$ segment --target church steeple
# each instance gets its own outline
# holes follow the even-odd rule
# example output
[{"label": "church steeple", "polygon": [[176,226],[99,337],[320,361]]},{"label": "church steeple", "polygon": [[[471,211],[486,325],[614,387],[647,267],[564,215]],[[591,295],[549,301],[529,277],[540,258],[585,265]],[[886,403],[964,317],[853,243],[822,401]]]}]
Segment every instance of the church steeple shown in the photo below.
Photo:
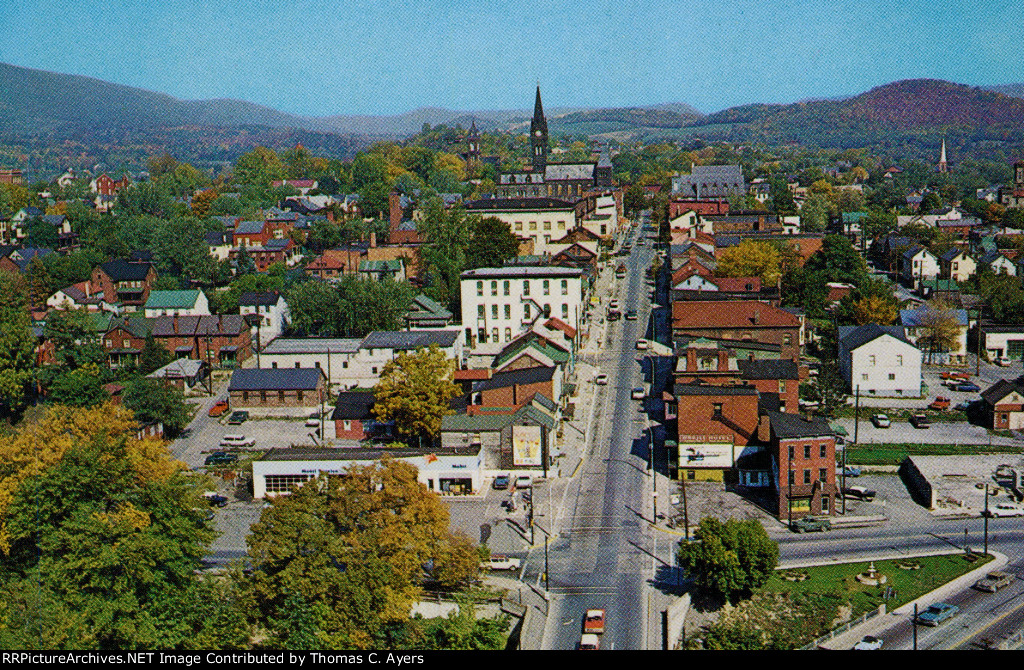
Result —
[{"label": "church steeple", "polygon": [[468,143],[468,152],[467,157],[471,160],[479,160],[481,152],[480,137],[478,130],[475,124],[475,118],[474,116],[467,139]]},{"label": "church steeple", "polygon": [[532,164],[534,172],[544,172],[549,151],[547,122],[543,112],[540,90],[538,83],[536,91],[534,115],[531,121],[530,138],[532,153]]},{"label": "church steeple", "polygon": [[945,138],[942,139],[940,159],[936,169],[938,173],[948,173],[949,171],[947,160]]}]

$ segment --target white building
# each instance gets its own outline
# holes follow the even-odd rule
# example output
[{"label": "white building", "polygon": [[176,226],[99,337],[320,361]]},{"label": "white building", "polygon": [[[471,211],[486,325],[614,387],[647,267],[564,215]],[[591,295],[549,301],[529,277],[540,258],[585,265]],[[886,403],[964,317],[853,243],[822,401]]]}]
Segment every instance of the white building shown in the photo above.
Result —
[{"label": "white building", "polygon": [[585,309],[584,303],[582,270],[559,267],[516,266],[499,268],[481,268],[464,272],[461,276],[462,324],[467,342],[471,347],[478,343],[508,342],[538,321],[542,321],[555,316],[578,332]]},{"label": "white building", "polygon": [[254,337],[258,336],[260,344],[270,342],[281,335],[286,325],[290,324],[290,311],[283,295],[276,291],[266,291],[262,292],[243,292],[239,299],[240,314],[244,316],[257,314],[261,317],[259,326],[253,325],[251,329]]},{"label": "white building", "polygon": [[983,323],[981,327],[982,337],[982,345],[990,361],[1000,358],[1010,358],[1014,360],[1019,360],[1024,357],[1024,324],[1003,324]]},{"label": "white building", "polygon": [[921,352],[907,340],[902,327],[870,324],[856,327],[839,326],[839,361],[840,369],[852,392],[858,389],[862,395],[889,397],[920,397],[922,380],[921,373]]},{"label": "white building", "polygon": [[287,494],[293,486],[300,485],[322,473],[330,475],[343,475],[349,468],[369,465],[378,460],[386,453],[417,468],[417,479],[430,490],[439,493],[473,493],[481,490],[484,478],[482,457],[479,448],[473,454],[461,449],[459,454],[435,450],[429,452],[408,449],[364,450],[324,449],[274,449],[252,464],[253,480],[253,496],[257,499]]},{"label": "white building", "polygon": [[515,237],[533,239],[535,255],[551,254],[550,243],[559,240],[579,225],[580,217],[577,205],[556,198],[542,197],[540,198],[499,198],[471,201],[466,204],[466,213],[489,217],[494,217],[508,224]]},{"label": "white building", "polygon": [[201,290],[195,289],[193,290],[151,291],[145,304],[144,309],[145,317],[152,318],[163,316],[205,316],[211,314],[206,296]]},{"label": "white building", "polygon": [[326,375],[330,389],[372,388],[377,383],[385,365],[403,352],[412,352],[436,344],[457,367],[461,366],[463,359],[462,337],[459,331],[438,329],[426,331],[374,331],[362,339],[344,338],[278,338],[266,346],[260,354],[260,363],[262,368],[318,368]]},{"label": "white building", "polygon": [[[966,310],[953,308],[952,312],[957,321],[959,328],[956,346],[946,351],[930,351],[926,343],[919,348],[926,363],[962,365],[967,363],[967,343],[968,315]],[[917,346],[919,339],[926,336],[928,331],[927,324],[928,307],[923,305],[915,309],[900,310],[899,322],[904,328],[905,336],[909,342]]]},{"label": "white building", "polygon": [[901,266],[900,271],[901,277],[916,290],[921,280],[930,280],[938,278],[941,268],[937,257],[925,248],[920,246],[915,246],[905,251],[901,259]]}]

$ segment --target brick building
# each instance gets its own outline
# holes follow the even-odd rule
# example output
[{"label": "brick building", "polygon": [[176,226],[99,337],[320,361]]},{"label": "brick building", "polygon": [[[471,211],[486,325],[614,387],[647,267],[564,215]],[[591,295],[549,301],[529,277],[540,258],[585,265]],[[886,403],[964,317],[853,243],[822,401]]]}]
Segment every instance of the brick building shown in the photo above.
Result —
[{"label": "brick building", "polygon": [[776,513],[780,520],[794,519],[809,515],[829,515],[834,513],[837,494],[835,470],[836,466],[835,436],[825,417],[807,417],[776,412],[767,412],[770,431],[772,470],[779,475],[773,482],[774,497],[777,501]]},{"label": "brick building", "polygon": [[237,367],[252,355],[252,340],[250,329],[243,315],[231,315],[187,316],[163,316],[155,318],[152,333],[154,338],[168,350],[177,356],[206,361],[215,366],[226,367]]},{"label": "brick building", "polygon": [[787,311],[761,302],[736,300],[730,301],[674,302],[672,308],[673,337],[687,336],[729,340],[742,340],[781,345],[783,357],[798,361],[802,340],[801,318]]},{"label": "brick building", "polygon": [[120,303],[127,312],[137,311],[145,305],[157,277],[154,265],[148,262],[133,262],[123,259],[116,259],[95,267],[91,277],[91,284],[93,291],[102,293],[105,301],[112,304]]},{"label": "brick building", "polygon": [[237,369],[233,372],[228,388],[231,407],[260,408],[317,407],[326,400],[326,379],[322,371],[316,368],[270,369]]}]

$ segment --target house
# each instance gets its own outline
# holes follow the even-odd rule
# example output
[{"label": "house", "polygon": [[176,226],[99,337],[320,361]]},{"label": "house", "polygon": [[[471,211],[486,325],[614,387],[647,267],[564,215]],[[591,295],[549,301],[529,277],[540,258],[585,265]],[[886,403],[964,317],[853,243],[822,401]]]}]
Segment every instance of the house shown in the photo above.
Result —
[{"label": "house", "polygon": [[273,238],[272,230],[265,221],[242,221],[235,225],[233,233],[233,242],[236,248],[262,246],[269,240]]},{"label": "house", "polygon": [[1002,379],[981,393],[988,426],[995,430],[1019,430],[1024,429],[1024,378],[1019,378],[1013,381]]},{"label": "house", "polygon": [[239,366],[252,355],[252,340],[249,327],[242,315],[206,315],[202,316],[160,316],[153,319],[152,334],[156,341],[178,357],[185,357],[206,361],[211,365],[230,368]]},{"label": "house", "polygon": [[270,291],[248,292],[241,293],[239,300],[240,313],[250,325],[253,333],[260,342],[269,342],[281,335],[286,325],[290,324],[290,313],[288,305],[280,291],[272,290]]},{"label": "house", "polygon": [[359,264],[366,252],[366,247],[358,245],[351,245],[341,248],[324,250],[322,254],[305,266],[305,273],[324,280],[335,279],[344,274],[352,274],[356,272]]},{"label": "house", "polygon": [[903,327],[897,326],[880,326],[875,323],[859,326],[840,326],[838,330],[840,369],[851,391],[856,392],[859,388],[861,394],[889,397],[920,397],[922,380],[921,373],[922,360],[920,351],[906,338]]},{"label": "house", "polygon": [[467,414],[481,413],[482,408],[496,407],[517,408],[528,402],[538,393],[558,403],[561,399],[563,387],[563,376],[561,367],[550,367],[539,366],[528,368],[508,369],[493,374],[488,378],[472,384]]},{"label": "house", "polygon": [[234,247],[233,233],[228,231],[213,231],[205,233],[205,239],[208,246],[210,255],[218,261],[224,261],[230,258],[231,252]]},{"label": "house", "polygon": [[930,331],[929,325],[939,314],[923,304],[915,309],[905,309],[899,311],[899,323],[903,326],[906,339],[920,349],[925,362],[932,364],[953,365],[965,365],[967,361],[967,341],[968,319],[967,311],[963,309],[949,309],[949,317],[955,320],[959,328],[955,346],[948,349],[935,350],[929,341],[918,343],[921,339],[928,340]]},{"label": "house", "polygon": [[973,257],[966,251],[957,247],[953,247],[944,253],[939,257],[941,269],[941,277],[944,279],[949,279],[959,283],[966,281],[976,273],[977,267],[977,263]]},{"label": "house", "polygon": [[177,387],[186,394],[190,393],[206,381],[209,375],[209,369],[205,362],[191,359],[178,359],[149,374],[147,378],[159,380],[169,385]]},{"label": "house", "polygon": [[800,374],[797,362],[793,360],[758,358],[750,354],[742,358],[728,341],[717,341],[696,337],[677,350],[677,360],[674,377],[675,384],[750,385],[763,394],[771,393],[778,395],[780,412],[798,412]]},{"label": "house", "polygon": [[153,330],[154,320],[139,316],[111,318],[107,323],[107,327],[103,329],[102,344],[106,354],[108,366],[112,369],[137,365],[146,340]]},{"label": "house", "polygon": [[784,520],[811,515],[826,516],[834,513],[839,492],[836,483],[836,461],[835,436],[827,420],[821,416],[809,417],[768,411],[767,415],[770,429],[770,454],[772,477],[773,500],[777,501],[776,509],[777,519]]},{"label": "house", "polygon": [[413,300],[404,317],[407,329],[412,330],[435,329],[443,329],[451,325],[453,314],[441,305],[424,294],[418,294]]},{"label": "house", "polygon": [[781,345],[784,358],[798,360],[803,342],[801,318],[775,306],[755,301],[736,300],[732,301],[675,301],[672,306],[672,321],[673,337],[689,336],[716,339],[750,341]]},{"label": "house", "polygon": [[499,268],[481,268],[464,272],[460,275],[462,322],[467,342],[472,348],[484,343],[508,342],[539,320],[556,317],[578,331],[585,311],[583,275],[580,269],[551,266],[520,266]]},{"label": "house", "polygon": [[724,215],[729,213],[729,204],[727,199],[716,199],[700,200],[692,198],[678,197],[673,197],[669,203],[669,218],[673,220],[688,211],[696,214],[698,221],[700,216],[709,215]]},{"label": "house", "polygon": [[109,303],[120,303],[126,312],[133,312],[143,307],[148,299],[150,291],[157,278],[157,274],[154,265],[149,262],[130,262],[124,259],[116,259],[100,265],[93,269],[90,283],[92,287],[102,293],[105,301]]},{"label": "house", "polygon": [[375,399],[373,390],[354,390],[340,392],[337,397],[336,406],[330,417],[334,424],[334,438],[343,440],[388,439],[392,437],[394,432],[394,422],[379,422],[373,411]]},{"label": "house", "polygon": [[985,265],[989,266],[994,274],[1004,274],[1012,276],[1017,276],[1017,267],[1013,260],[1005,253],[998,251],[992,251],[982,255],[978,260],[978,265]]},{"label": "house", "polygon": [[372,261],[368,260],[360,261],[358,267],[358,273],[362,277],[379,281],[389,278],[395,281],[404,281],[406,278],[405,265],[403,259],[398,258],[393,260],[382,260]]},{"label": "house", "polygon": [[671,300],[723,301],[728,300],[755,300],[778,306],[780,300],[778,286],[763,286],[760,277],[743,277],[733,278],[707,277],[694,273],[682,281],[672,285]]},{"label": "house", "polygon": [[534,245],[534,254],[550,254],[552,242],[560,239],[581,224],[585,214],[585,201],[572,202],[550,197],[536,197],[534,198],[493,198],[470,201],[465,204],[467,214],[476,214],[486,217],[494,217],[509,225],[511,231],[516,237],[532,239]]},{"label": "house", "polygon": [[543,404],[530,402],[509,413],[481,414],[456,414],[443,417],[441,428],[441,448],[447,450],[480,450],[485,474],[491,476],[499,474],[549,476],[555,467],[556,437],[556,420],[545,409]]},{"label": "house", "polygon": [[200,289],[189,290],[151,291],[144,307],[144,316],[151,318],[162,316],[193,316],[210,315],[207,297]]},{"label": "house", "polygon": [[92,294],[90,281],[84,281],[63,288],[57,291],[46,300],[47,307],[62,309],[75,309],[80,308],[92,312],[109,312],[115,314],[120,312],[118,306],[105,301],[100,293]]},{"label": "house", "polygon": [[228,387],[228,393],[232,407],[245,408],[274,408],[317,407],[327,399],[325,375],[319,370],[314,368],[296,369],[275,369],[257,368],[255,369],[237,369],[233,371]]},{"label": "house", "polygon": [[753,386],[723,386],[695,384],[674,384],[670,399],[666,404],[667,416],[675,418],[678,437],[675,446],[666,443],[666,447],[676,449],[675,467],[678,478],[690,481],[708,481],[723,482],[734,477],[741,459],[749,459],[764,448],[758,443],[759,411],[759,391]]},{"label": "house", "polygon": [[291,179],[289,180],[276,180],[272,182],[271,186],[275,188],[283,186],[287,186],[295,189],[303,196],[307,195],[311,190],[315,190],[318,186],[317,180],[313,179]]},{"label": "house", "polygon": [[916,290],[923,279],[936,279],[939,275],[941,270],[938,260],[932,253],[922,246],[916,245],[905,250],[902,254],[900,261],[899,274],[904,283]]},{"label": "house", "polygon": [[1024,324],[998,324],[987,321],[982,321],[980,327],[983,353],[989,361],[1001,358],[1008,358],[1016,360],[1024,358]]}]

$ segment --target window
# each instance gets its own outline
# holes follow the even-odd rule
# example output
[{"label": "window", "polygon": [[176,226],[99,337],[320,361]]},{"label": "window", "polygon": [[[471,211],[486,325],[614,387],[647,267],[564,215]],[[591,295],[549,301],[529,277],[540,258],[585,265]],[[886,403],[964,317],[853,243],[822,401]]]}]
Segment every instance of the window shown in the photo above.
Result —
[{"label": "window", "polygon": [[827,495],[821,495],[821,513],[826,514],[830,513],[830,497]]},{"label": "window", "polygon": [[315,363],[315,367],[316,369],[320,369],[321,367],[321,365],[319,361],[316,361]]},{"label": "window", "polygon": [[351,428],[351,420],[344,420],[343,423],[343,429],[347,431],[352,429]]},{"label": "window", "polygon": [[298,369],[301,368],[301,362],[297,361],[296,361],[294,365],[294,368]]},{"label": "window", "polygon": [[498,342],[499,340],[499,330],[497,327],[493,327],[495,328],[492,328],[492,334],[491,332],[493,342]]},{"label": "window", "polygon": [[378,374],[378,367],[374,366],[371,369],[371,373],[375,375]]},{"label": "window", "polygon": [[874,355],[869,355],[869,365],[874,366],[876,365],[876,356]]},{"label": "window", "polygon": [[695,481],[696,477],[695,476],[695,470],[690,469],[692,470],[687,470],[686,477],[688,481]]},{"label": "window", "polygon": [[478,280],[477,285],[477,295],[479,296],[483,296],[483,282]]},{"label": "window", "polygon": [[806,485],[811,483],[811,469],[803,469],[803,483]]},{"label": "window", "polygon": [[284,403],[285,399],[285,391],[281,389],[278,393],[278,400],[280,403]]},{"label": "window", "polygon": [[260,391],[260,400],[262,403],[266,403],[267,399],[267,395],[266,391]]},{"label": "window", "polygon": [[561,294],[564,295],[568,295],[568,281],[566,280],[561,280]]},{"label": "window", "polygon": [[491,281],[491,295],[493,296],[497,296],[498,294],[498,285],[497,281]]},{"label": "window", "polygon": [[278,363],[277,362],[273,362],[272,364],[272,368],[275,369],[279,368],[278,367]]},{"label": "window", "polygon": [[524,280],[523,283],[523,295],[525,296],[529,296],[530,294],[530,285],[529,280]]},{"label": "window", "polygon": [[903,364],[903,357],[902,355],[898,355],[896,356],[897,366],[902,366]]},{"label": "window", "polygon": [[792,341],[792,337],[790,334],[786,334],[783,338],[783,344],[786,345],[791,345]]},{"label": "window", "polygon": [[496,320],[497,318],[498,320],[498,305],[496,304],[492,304],[491,307],[491,318]]},{"label": "window", "polygon": [[550,221],[546,221],[543,225],[543,229],[546,230],[551,230],[551,223]]},{"label": "window", "polygon": [[506,280],[503,283],[503,295],[505,296],[509,296],[510,294],[510,281]]},{"label": "window", "polygon": [[511,305],[507,304],[505,305],[504,306],[504,317],[507,321],[511,319]]},{"label": "window", "polygon": [[482,343],[486,343],[487,339],[486,330],[485,328],[479,328],[478,333],[478,342]]},{"label": "window", "polygon": [[896,379],[896,375],[893,373],[889,373],[888,375],[888,379],[891,381],[893,381]]},{"label": "window", "polygon": [[788,471],[788,484],[791,485],[795,484],[795,474],[793,470]]},{"label": "window", "polygon": [[530,319],[531,317],[531,311],[530,304],[525,302],[524,307],[524,319]]},{"label": "window", "polygon": [[505,329],[505,341],[507,342],[511,340],[512,338],[512,332],[511,328],[507,327]]},{"label": "window", "polygon": [[485,317],[485,306],[483,305],[478,305],[477,314],[477,318],[480,319],[484,319]]},{"label": "window", "polygon": [[861,375],[862,381],[867,381],[868,379],[868,374],[866,373],[864,373]]},{"label": "window", "polygon": [[563,320],[567,320],[569,317],[569,313],[568,304],[563,303],[561,306],[561,315]]},{"label": "window", "polygon": [[343,369],[347,369],[348,367],[348,362],[347,360],[342,362],[342,367]]},{"label": "window", "polygon": [[811,457],[811,445],[804,445],[804,459],[810,459]]},{"label": "window", "polygon": [[543,294],[544,296],[550,295],[550,281],[545,279],[542,284]]},{"label": "window", "polygon": [[313,477],[314,475],[304,474],[298,475],[269,475],[265,476],[266,493],[288,493],[296,486],[304,483]]},{"label": "window", "polygon": [[723,414],[723,403],[713,403],[713,418],[721,418]]},{"label": "window", "polygon": [[248,391],[244,391],[243,390],[242,395],[243,402],[247,402],[249,399],[249,393]]},{"label": "window", "polygon": [[303,401],[303,390],[297,390],[296,393],[296,397],[299,402]]},{"label": "window", "polygon": [[827,444],[823,442],[820,446],[820,450],[819,454],[820,458],[826,458],[827,456]]},{"label": "window", "polygon": [[549,304],[545,304],[543,310],[544,315],[545,319],[550,317],[551,309],[551,305]]},{"label": "window", "polygon": [[779,380],[778,385],[778,389],[779,393],[785,393],[786,391],[786,380]]}]

